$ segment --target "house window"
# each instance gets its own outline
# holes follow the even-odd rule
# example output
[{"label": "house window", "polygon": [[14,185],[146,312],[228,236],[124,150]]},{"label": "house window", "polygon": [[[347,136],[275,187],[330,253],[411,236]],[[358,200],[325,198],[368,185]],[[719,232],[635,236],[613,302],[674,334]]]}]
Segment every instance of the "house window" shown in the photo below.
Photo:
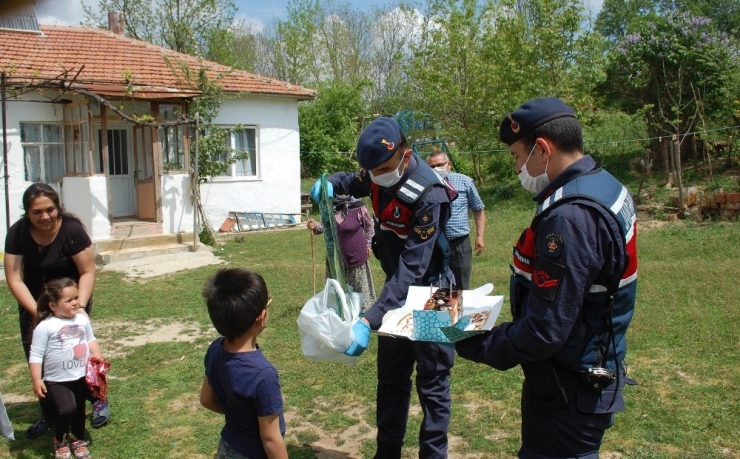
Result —
[{"label": "house window", "polygon": [[[182,126],[165,126],[160,128],[160,137],[162,148],[162,156],[163,168],[166,170],[184,170],[185,144],[185,128]],[[165,104],[159,105],[159,121],[172,121],[177,119],[182,111],[181,105]]]},{"label": "house window", "polygon": [[52,183],[61,181],[65,174],[65,169],[63,149],[62,126],[58,124],[32,123],[20,123],[21,143],[24,151],[25,179],[27,181]]},{"label": "house window", "polygon": [[213,157],[214,161],[226,162],[230,158],[236,158],[236,161],[229,165],[227,171],[218,177],[226,177],[236,178],[245,177],[257,177],[257,171],[256,127],[248,127],[240,126],[237,128],[232,127],[224,128],[226,132],[225,141],[225,152]]},{"label": "house window", "polygon": [[66,175],[70,176],[79,175],[90,175],[90,158],[91,154],[90,149],[90,138],[89,123],[87,109],[87,105],[64,106],[64,122],[63,124],[64,134],[66,169]]}]

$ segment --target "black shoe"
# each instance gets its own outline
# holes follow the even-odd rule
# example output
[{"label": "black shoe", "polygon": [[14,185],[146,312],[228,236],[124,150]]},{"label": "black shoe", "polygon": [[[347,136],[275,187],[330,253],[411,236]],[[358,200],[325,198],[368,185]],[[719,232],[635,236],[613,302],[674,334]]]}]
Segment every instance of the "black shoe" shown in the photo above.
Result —
[{"label": "black shoe", "polygon": [[38,421],[30,426],[26,432],[26,438],[30,439],[34,439],[39,437],[42,435],[54,425],[54,420],[46,417],[42,416]]}]

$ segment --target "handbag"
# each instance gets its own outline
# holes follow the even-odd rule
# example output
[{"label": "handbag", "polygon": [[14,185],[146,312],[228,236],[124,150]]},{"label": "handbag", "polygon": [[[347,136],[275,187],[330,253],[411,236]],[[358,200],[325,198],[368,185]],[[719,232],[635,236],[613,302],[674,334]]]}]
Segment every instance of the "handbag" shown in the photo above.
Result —
[{"label": "handbag", "polygon": [[351,291],[346,294],[337,280],[329,278],[326,282],[324,290],[310,298],[304,305],[297,320],[300,333],[302,351],[304,356],[310,360],[317,361],[337,361],[355,364],[358,357],[345,355],[344,351],[349,347],[354,338],[352,327],[359,316],[363,294]]}]

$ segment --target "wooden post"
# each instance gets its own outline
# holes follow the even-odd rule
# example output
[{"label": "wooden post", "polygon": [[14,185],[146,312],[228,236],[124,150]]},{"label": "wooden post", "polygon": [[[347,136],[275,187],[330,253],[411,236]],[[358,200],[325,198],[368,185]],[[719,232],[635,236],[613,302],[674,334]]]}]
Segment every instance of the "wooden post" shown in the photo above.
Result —
[{"label": "wooden post", "polygon": [[101,119],[101,131],[102,157],[102,167],[106,181],[107,195],[108,217],[112,225],[113,222],[113,206],[110,174],[109,161],[109,142],[107,130],[107,107],[101,103],[100,109]]}]

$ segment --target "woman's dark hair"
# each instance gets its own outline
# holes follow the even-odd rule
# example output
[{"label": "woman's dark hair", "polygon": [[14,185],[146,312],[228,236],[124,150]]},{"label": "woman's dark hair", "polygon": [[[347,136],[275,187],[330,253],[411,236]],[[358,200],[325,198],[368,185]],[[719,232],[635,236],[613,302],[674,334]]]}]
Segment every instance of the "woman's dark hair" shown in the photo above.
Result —
[{"label": "woman's dark hair", "polygon": [[33,331],[38,324],[53,314],[49,306],[49,303],[57,303],[60,299],[65,288],[70,287],[77,287],[77,283],[72,279],[64,277],[55,279],[48,282],[44,285],[42,292],[37,300],[37,312],[35,318],[33,327],[31,327],[29,341],[31,343]]},{"label": "woman's dark hair", "polygon": [[206,301],[209,315],[216,330],[230,342],[250,329],[264,309],[267,307],[268,295],[266,284],[262,276],[252,271],[234,268],[236,269],[222,269],[209,279],[204,288],[202,293]]},{"label": "woman's dark hair", "polygon": [[22,217],[27,220],[27,213],[33,202],[33,201],[39,197],[46,197],[50,199],[57,209],[59,216],[63,218],[69,218],[82,224],[81,220],[76,216],[66,211],[61,204],[59,194],[48,184],[40,182],[36,182],[29,186],[25,191],[22,198],[22,202],[24,213]]}]

